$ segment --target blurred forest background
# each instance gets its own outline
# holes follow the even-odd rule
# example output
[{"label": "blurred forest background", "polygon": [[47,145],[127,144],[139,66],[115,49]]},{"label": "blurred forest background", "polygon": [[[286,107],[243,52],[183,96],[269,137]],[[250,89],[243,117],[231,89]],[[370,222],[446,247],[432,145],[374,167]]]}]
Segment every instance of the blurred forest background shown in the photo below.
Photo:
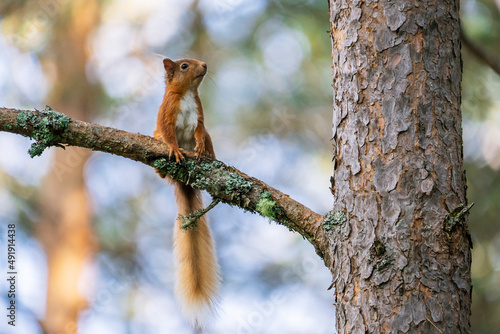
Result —
[{"label": "blurred forest background", "polygon": [[[1,0],[0,5],[0,106],[43,109],[46,104],[75,118],[140,133],[151,135],[164,89],[162,58],[198,58],[208,63],[209,74],[200,87],[206,121],[219,159],[276,187],[317,212],[326,213],[333,205],[328,183],[333,170],[331,145],[332,93],[330,27],[326,0],[201,0],[197,1],[81,0]],[[65,332],[96,333],[193,333],[179,312],[173,290],[172,230],[176,212],[172,189],[148,167],[120,157],[78,149],[51,149],[31,160],[26,152],[31,141],[20,136],[0,132],[0,249],[6,249],[6,224],[17,224],[18,308],[16,333],[40,333],[63,327]],[[223,275],[220,314],[206,333],[333,333],[335,326],[331,275],[308,242],[263,218],[221,204],[209,213]],[[469,218],[473,243],[473,333],[496,333],[500,332],[500,76],[475,56],[477,48],[463,48],[463,125],[469,201],[476,203]],[[500,0],[462,0],[462,29],[471,41],[493,55],[500,55]],[[5,310],[8,300],[2,291],[0,308]],[[0,323],[0,331],[10,333],[5,320]],[[2,272],[6,272],[6,258],[0,261]]]}]

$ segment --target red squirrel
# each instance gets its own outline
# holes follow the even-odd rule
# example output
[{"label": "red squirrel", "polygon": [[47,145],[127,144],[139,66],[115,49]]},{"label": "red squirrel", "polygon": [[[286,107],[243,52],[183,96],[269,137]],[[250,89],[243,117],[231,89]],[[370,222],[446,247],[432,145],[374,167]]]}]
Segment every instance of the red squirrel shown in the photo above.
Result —
[{"label": "red squirrel", "polygon": [[[207,71],[207,64],[201,61],[190,59],[183,59],[175,61],[165,58],[163,62],[165,70],[166,88],[162,103],[159,109],[154,137],[159,140],[166,142],[169,146],[169,155],[174,157],[177,162],[184,160],[184,151],[194,151],[197,157],[208,157],[214,159],[215,155],[211,139],[204,126],[204,117],[202,105],[198,93],[198,87]],[[177,218],[174,231],[174,254],[176,261],[176,295],[181,304],[183,312],[195,327],[201,327],[216,312],[217,291],[220,284],[219,268],[215,254],[215,247],[206,218],[202,216],[197,220],[197,229],[187,230],[180,229],[183,221]],[[186,216],[195,211],[203,208],[200,190],[192,188],[177,181],[170,180],[174,186],[179,215]]]}]

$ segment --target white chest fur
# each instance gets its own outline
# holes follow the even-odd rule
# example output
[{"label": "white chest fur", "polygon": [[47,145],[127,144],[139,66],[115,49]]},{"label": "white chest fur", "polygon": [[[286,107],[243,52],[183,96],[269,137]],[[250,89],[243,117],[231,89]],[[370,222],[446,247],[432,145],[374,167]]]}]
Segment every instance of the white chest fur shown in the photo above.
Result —
[{"label": "white chest fur", "polygon": [[194,93],[190,91],[185,94],[181,100],[180,105],[180,111],[177,116],[176,125],[176,133],[179,146],[184,149],[192,151],[194,150],[195,144],[194,133],[198,123],[197,106],[195,99]]}]

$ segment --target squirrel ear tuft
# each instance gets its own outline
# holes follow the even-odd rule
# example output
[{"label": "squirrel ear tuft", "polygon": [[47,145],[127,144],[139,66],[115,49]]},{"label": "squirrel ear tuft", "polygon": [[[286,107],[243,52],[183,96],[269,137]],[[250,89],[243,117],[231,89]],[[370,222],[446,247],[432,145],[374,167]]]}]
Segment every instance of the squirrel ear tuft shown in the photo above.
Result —
[{"label": "squirrel ear tuft", "polygon": [[170,59],[169,58],[165,58],[163,61],[164,67],[167,73],[172,74],[174,70],[175,63]]}]

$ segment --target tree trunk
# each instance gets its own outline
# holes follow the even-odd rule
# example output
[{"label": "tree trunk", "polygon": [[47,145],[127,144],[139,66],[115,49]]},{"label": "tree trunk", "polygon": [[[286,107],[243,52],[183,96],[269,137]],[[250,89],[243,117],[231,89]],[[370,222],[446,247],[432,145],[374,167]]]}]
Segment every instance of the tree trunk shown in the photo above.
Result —
[{"label": "tree trunk", "polygon": [[[64,150],[56,150],[53,167],[43,182],[40,192],[40,206],[41,210],[40,223],[37,229],[37,235],[46,253],[48,269],[47,305],[43,328],[45,333],[76,333],[79,312],[86,307],[86,301],[80,292],[79,285],[80,275],[94,248],[91,226],[91,212],[84,179],[84,166],[90,156],[90,151],[81,148],[69,147]],[[85,68],[88,58],[87,40],[98,20],[99,8],[96,1],[80,1],[63,4],[55,14],[54,28],[48,55],[51,59],[58,75],[47,104],[77,119],[89,120],[89,114],[95,107],[97,98],[96,89],[87,81]]]},{"label": "tree trunk", "polygon": [[333,274],[337,305],[337,333],[469,333],[470,329],[471,282],[470,278],[471,244],[467,229],[467,207],[465,174],[462,165],[462,137],[460,103],[461,95],[461,67],[459,13],[459,1],[348,1],[330,0],[330,11],[334,81],[333,126],[336,166],[332,180],[332,192],[334,196],[334,210],[346,213],[347,222],[332,231],[331,240],[337,240],[325,256]]}]

